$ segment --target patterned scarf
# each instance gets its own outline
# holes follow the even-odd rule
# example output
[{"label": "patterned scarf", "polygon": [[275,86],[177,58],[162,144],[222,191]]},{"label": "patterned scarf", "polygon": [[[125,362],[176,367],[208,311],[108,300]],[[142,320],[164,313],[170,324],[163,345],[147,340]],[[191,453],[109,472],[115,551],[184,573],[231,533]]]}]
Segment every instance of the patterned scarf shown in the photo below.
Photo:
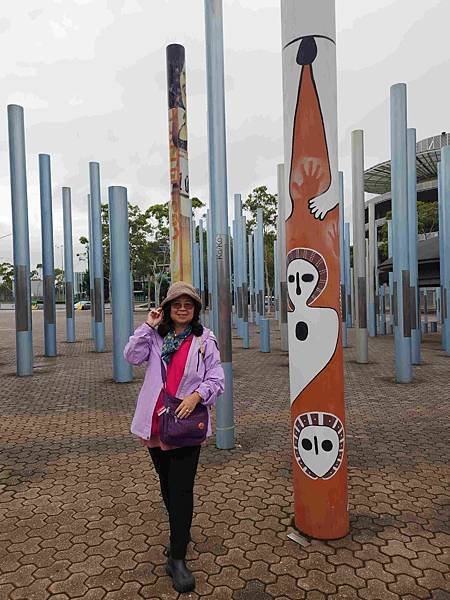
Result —
[{"label": "patterned scarf", "polygon": [[165,363],[168,364],[170,360],[172,354],[180,347],[182,343],[192,332],[192,326],[188,325],[186,329],[181,333],[177,335],[175,334],[173,328],[168,332],[164,338],[162,347],[161,356]]}]

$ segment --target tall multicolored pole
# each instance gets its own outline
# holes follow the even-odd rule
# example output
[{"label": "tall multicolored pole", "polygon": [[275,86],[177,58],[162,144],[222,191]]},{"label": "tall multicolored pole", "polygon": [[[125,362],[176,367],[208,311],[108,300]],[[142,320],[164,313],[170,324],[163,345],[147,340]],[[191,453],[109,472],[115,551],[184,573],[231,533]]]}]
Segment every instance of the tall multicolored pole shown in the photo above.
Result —
[{"label": "tall multicolored pole", "polygon": [[172,283],[181,280],[192,284],[192,257],[191,250],[192,246],[191,235],[192,204],[189,195],[188,152],[186,87],[185,52],[184,46],[177,44],[172,44],[166,47],[169,123],[169,143],[171,198],[169,204],[170,249],[171,275]]},{"label": "tall multicolored pole", "polygon": [[331,0],[314,3],[304,0],[281,0],[282,27],[285,167],[287,178],[286,243],[287,261],[289,363],[292,428],[295,525],[302,532],[317,539],[335,539],[345,536],[349,529],[345,432],[343,369],[340,304],[339,213],[339,197],[337,151],[337,123],[335,1]]}]

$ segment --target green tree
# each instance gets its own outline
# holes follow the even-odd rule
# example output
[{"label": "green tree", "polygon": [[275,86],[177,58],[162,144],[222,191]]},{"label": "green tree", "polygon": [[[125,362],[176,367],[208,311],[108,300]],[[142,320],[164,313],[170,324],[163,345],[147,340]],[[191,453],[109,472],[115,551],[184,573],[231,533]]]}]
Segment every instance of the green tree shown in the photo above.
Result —
[{"label": "green tree", "polygon": [[[418,233],[426,236],[431,233],[439,231],[438,205],[438,201],[427,202],[417,201]],[[388,258],[388,233],[387,221],[379,230],[378,237],[379,261],[382,262]],[[392,211],[388,211],[386,214],[386,220],[392,220]]]},{"label": "green tree", "polygon": [[0,263],[0,298],[2,297],[6,299],[12,299],[13,291],[14,268],[13,265],[7,262],[2,262],[4,263]]},{"label": "green tree", "polygon": [[247,220],[247,229],[250,234],[256,227],[256,217],[258,208],[262,208],[263,212],[264,246],[265,278],[266,295],[270,297],[274,284],[274,241],[276,237],[278,206],[277,194],[272,194],[267,190],[267,186],[259,186],[252,191],[243,205],[243,210],[250,214]]}]

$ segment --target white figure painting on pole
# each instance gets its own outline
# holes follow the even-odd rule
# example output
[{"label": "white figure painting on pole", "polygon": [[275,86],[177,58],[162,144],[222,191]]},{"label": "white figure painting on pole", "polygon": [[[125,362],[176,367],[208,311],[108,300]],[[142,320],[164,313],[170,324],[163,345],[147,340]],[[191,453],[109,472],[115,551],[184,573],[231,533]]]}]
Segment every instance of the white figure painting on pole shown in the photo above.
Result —
[{"label": "white figure painting on pole", "polygon": [[347,492],[347,467],[345,449],[345,431],[340,291],[339,228],[339,185],[338,181],[335,20],[334,0],[312,3],[305,0],[282,0],[283,85],[285,136],[285,163],[287,167],[286,226],[287,281],[289,303],[288,310],[288,326],[295,524],[300,531],[314,538],[333,539],[346,535],[348,531]]}]

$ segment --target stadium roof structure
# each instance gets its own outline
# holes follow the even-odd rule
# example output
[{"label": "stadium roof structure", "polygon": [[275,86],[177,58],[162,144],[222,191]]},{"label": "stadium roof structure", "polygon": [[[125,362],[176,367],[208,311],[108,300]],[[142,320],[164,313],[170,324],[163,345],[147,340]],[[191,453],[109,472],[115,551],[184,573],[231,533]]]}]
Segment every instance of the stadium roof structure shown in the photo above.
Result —
[{"label": "stadium roof structure", "polygon": [[[416,147],[416,157],[417,183],[433,180],[437,178],[437,164],[440,160],[441,147],[450,144],[450,134],[444,132],[440,135],[431,137],[417,142]],[[364,188],[366,192],[381,195],[390,192],[391,186],[391,161],[386,161],[366,170],[364,174]]]}]

